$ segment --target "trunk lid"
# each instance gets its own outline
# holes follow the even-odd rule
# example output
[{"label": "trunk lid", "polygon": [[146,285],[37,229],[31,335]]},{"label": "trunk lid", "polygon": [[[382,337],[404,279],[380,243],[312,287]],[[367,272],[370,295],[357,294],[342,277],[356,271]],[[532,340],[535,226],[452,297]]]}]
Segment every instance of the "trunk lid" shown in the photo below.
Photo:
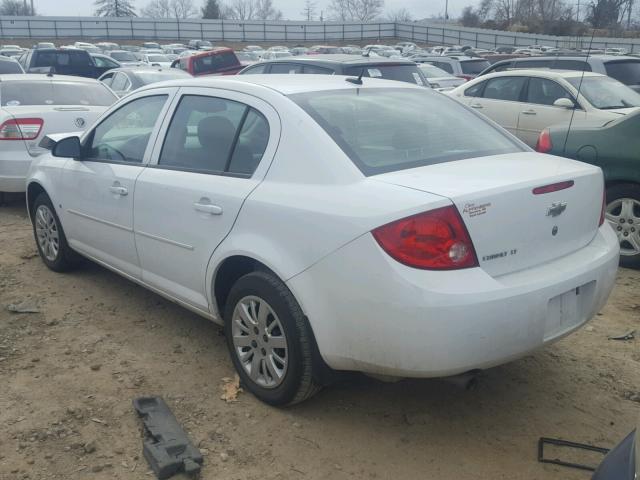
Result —
[{"label": "trunk lid", "polygon": [[57,106],[35,105],[33,106],[6,106],[2,107],[3,111],[14,119],[25,118],[39,118],[43,120],[43,125],[38,137],[32,140],[24,141],[28,152],[31,156],[36,156],[42,153],[46,150],[39,146],[40,141],[48,134],[60,133],[72,131],[82,131],[91,125],[108,107],[100,106],[85,106],[81,105],[77,106],[65,105]]},{"label": "trunk lid", "polygon": [[[480,266],[493,277],[532,267],[565,255],[584,247],[594,238],[598,228],[603,196],[603,178],[600,168],[583,163],[553,156],[528,152],[468,159],[382,174],[372,178],[383,182],[447,197],[456,205],[466,225],[474,245]],[[534,194],[532,189],[571,180],[574,184],[568,188],[548,193]]]}]

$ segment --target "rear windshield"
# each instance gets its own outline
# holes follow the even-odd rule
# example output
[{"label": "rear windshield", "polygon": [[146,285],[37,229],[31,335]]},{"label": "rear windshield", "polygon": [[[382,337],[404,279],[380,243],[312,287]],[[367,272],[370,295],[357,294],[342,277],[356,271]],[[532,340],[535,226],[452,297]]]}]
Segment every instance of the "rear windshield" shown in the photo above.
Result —
[{"label": "rear windshield", "polygon": [[114,59],[121,62],[136,62],[137,60],[136,56],[133,54],[129,52],[111,52],[110,56]]},{"label": "rear windshield", "polygon": [[85,84],[74,82],[24,81],[9,81],[0,83],[0,106],[61,105],[109,106],[118,99],[108,88],[101,84]]},{"label": "rear windshield", "polygon": [[566,78],[587,100],[593,107],[604,110],[636,107],[640,106],[640,95],[627,86],[616,80],[609,77],[600,76],[596,77],[586,77],[582,79],[579,77]]},{"label": "rear windshield", "polygon": [[164,55],[158,55],[148,55],[147,57],[149,61],[154,62],[168,62],[170,61],[168,57]]},{"label": "rear windshield", "polygon": [[172,69],[168,71],[144,72],[136,72],[137,77],[142,81],[143,85],[147,85],[153,83],[183,78],[187,77],[191,78],[191,75],[184,71],[176,69]]},{"label": "rear windshield", "polygon": [[457,102],[440,94],[420,89],[392,88],[371,88],[313,92],[291,95],[291,99],[307,112],[326,132],[366,176],[469,158],[524,151],[517,143],[504,133]]},{"label": "rear windshield", "polygon": [[417,84],[421,86],[427,85],[427,81],[416,65],[386,65],[370,65],[349,67],[345,69],[345,75],[359,76],[364,68],[364,77],[380,78]]},{"label": "rear windshield", "polygon": [[626,60],[624,61],[619,61],[607,62],[605,65],[607,75],[627,85],[636,85],[640,84],[640,60]]},{"label": "rear windshield", "polygon": [[88,53],[84,51],[76,51],[69,50],[65,51],[37,52],[35,55],[35,63],[31,66],[36,67],[48,67],[52,66],[67,67],[85,67],[91,64],[91,61]]},{"label": "rear windshield", "polygon": [[193,61],[193,69],[195,74],[200,74],[213,73],[231,67],[239,65],[237,58],[233,52],[224,52],[211,55],[194,58]]},{"label": "rear windshield", "polygon": [[10,61],[4,61],[0,60],[0,74],[23,73],[22,69],[18,62]]},{"label": "rear windshield", "polygon": [[469,75],[476,75],[480,73],[491,65],[487,60],[481,59],[483,60],[476,60],[462,61],[461,64],[462,73]]}]

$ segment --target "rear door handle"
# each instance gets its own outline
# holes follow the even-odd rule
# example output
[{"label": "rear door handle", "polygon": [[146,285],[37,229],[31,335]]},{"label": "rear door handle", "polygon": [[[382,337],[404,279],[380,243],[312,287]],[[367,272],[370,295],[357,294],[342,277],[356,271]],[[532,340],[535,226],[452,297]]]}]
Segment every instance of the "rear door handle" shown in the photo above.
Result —
[{"label": "rear door handle", "polygon": [[203,198],[193,204],[196,211],[197,211],[213,215],[222,215],[223,211],[222,207],[212,204],[209,199]]},{"label": "rear door handle", "polygon": [[125,196],[128,195],[128,189],[125,187],[123,187],[118,184],[115,184],[108,188],[110,192],[121,196]]},{"label": "rear door handle", "polygon": [[476,103],[472,104],[471,103],[470,107],[476,109],[481,109],[484,107],[480,104]]},{"label": "rear door handle", "polygon": [[522,111],[522,114],[529,115],[536,115],[536,111],[529,109],[531,110],[528,110]]}]

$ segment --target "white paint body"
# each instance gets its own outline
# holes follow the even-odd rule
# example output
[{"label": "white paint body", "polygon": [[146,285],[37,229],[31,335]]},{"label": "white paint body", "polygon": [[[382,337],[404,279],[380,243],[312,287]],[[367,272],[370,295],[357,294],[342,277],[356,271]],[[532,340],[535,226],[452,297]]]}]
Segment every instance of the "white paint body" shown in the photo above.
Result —
[{"label": "white paint body", "polygon": [[[317,123],[285,95],[313,90],[359,88],[340,77],[254,75],[245,77],[205,78],[158,84],[138,90],[111,109],[142,96],[167,92],[169,98],[154,129],[142,165],[128,166],[45,157],[32,167],[28,182],[40,184],[51,197],[71,246],[82,254],[218,323],[223,322],[212,292],[218,268],[229,257],[240,255],[262,262],[287,284],[308,318],[324,360],[330,367],[387,375],[421,377],[449,375],[499,364],[520,357],[579,328],[603,307],[614,284],[618,260],[618,240],[608,224],[598,227],[604,183],[600,169],[578,162],[532,153],[522,145],[522,153],[471,159],[365,177]],[[209,95],[238,100],[259,110],[269,120],[270,140],[258,168],[249,179],[154,168],[173,111],[183,94]],[[480,259],[479,267],[447,272],[420,270],[400,264],[381,249],[370,230],[400,218],[452,204],[458,206]],[[576,181],[571,189],[540,196],[531,194],[531,188],[568,179]],[[556,220],[544,215],[548,206],[556,200],[567,201],[567,212]],[[194,209],[194,203],[205,199],[221,207],[221,215],[208,215]],[[364,88],[399,88],[395,82],[364,78]],[[484,214],[471,217],[464,208],[490,203]],[[510,258],[482,259],[505,249],[519,251]],[[127,196],[113,195],[108,188],[116,182],[129,190]],[[551,237],[553,225],[559,226],[559,235]]]}]

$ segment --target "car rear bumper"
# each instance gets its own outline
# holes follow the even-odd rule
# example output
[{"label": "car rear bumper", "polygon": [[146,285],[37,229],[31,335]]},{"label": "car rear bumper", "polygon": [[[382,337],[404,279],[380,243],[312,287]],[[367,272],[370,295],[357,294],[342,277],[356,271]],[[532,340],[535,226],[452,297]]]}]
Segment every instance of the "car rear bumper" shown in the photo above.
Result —
[{"label": "car rear bumper", "polygon": [[13,154],[10,158],[0,152],[0,192],[24,192],[26,187],[26,177],[32,161],[32,157],[25,151],[22,157],[14,151],[8,153]]},{"label": "car rear bumper", "polygon": [[370,234],[361,236],[287,282],[309,319],[321,354],[330,367],[340,370],[354,370],[383,375],[414,377],[433,377],[453,375],[471,370],[491,367],[523,356],[574,331],[593,317],[604,305],[614,285],[620,248],[615,234],[606,223],[588,246],[568,255],[536,267],[493,278],[479,268],[440,272],[418,270],[400,264],[384,253]]}]

